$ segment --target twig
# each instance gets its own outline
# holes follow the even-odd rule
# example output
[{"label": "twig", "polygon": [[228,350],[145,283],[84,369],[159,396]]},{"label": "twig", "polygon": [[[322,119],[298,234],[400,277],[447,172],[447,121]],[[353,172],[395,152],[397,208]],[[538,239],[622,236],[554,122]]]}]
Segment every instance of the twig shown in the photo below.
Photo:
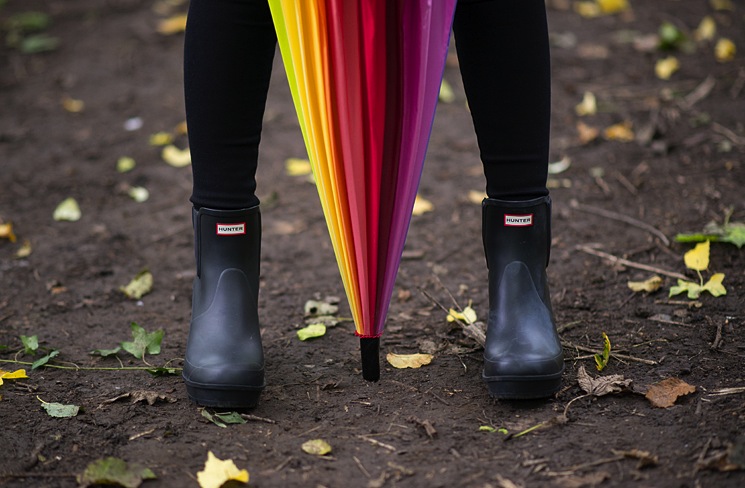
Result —
[{"label": "twig", "polygon": [[[620,359],[638,362],[649,365],[657,365],[658,362],[651,360],[636,357],[628,355],[611,352],[610,356],[615,358]],[[602,352],[598,350],[583,346],[571,343],[571,342],[562,340],[562,345],[565,347],[593,354],[602,354]]]},{"label": "twig", "polygon": [[597,207],[579,203],[575,200],[570,200],[570,207],[577,210],[601,216],[626,223],[646,231],[650,233],[661,240],[665,246],[669,246],[671,241],[659,230],[649,224],[646,223],[623,214],[607,210]]},{"label": "twig", "polygon": [[251,414],[240,414],[240,416],[246,420],[257,421],[259,421],[271,424],[277,424],[278,422],[272,419],[268,418],[261,417]]},{"label": "twig", "polygon": [[366,469],[359,459],[355,456],[352,457],[360,470],[367,478],[371,478],[371,475]]},{"label": "twig", "polygon": [[665,275],[671,277],[681,279],[688,281],[690,279],[682,274],[643,264],[624,259],[602,251],[597,250],[585,245],[579,245],[575,247],[577,250],[603,258],[615,263],[629,267],[643,270]]},{"label": "twig", "polygon": [[706,79],[687,95],[683,99],[680,104],[681,108],[689,110],[698,102],[705,98],[709,95],[716,84],[716,79],[709,74]]},{"label": "twig", "polygon": [[[461,326],[465,335],[478,343],[481,347],[485,347],[485,331],[479,326],[480,322],[476,322],[471,324],[467,324],[455,317],[454,318],[456,323]],[[450,315],[449,309],[447,309],[425,290],[419,287],[420,292],[434,304],[444,311],[446,314]]]},{"label": "twig", "polygon": [[574,472],[588,468],[623,460],[626,457],[622,455],[618,455],[613,457],[607,458],[598,459],[598,460],[576,465],[568,467],[563,470],[556,472],[557,475],[569,474],[573,474]]},{"label": "twig", "polygon": [[365,436],[360,435],[359,438],[368,442],[372,444],[383,448],[389,450],[393,452],[398,451],[396,450],[398,449],[393,446],[376,440]]},{"label": "twig", "polygon": [[728,138],[732,142],[737,145],[745,145],[745,137],[740,136],[730,129],[718,123],[714,122],[712,125],[712,129],[716,132]]},{"label": "twig", "polygon": [[745,393],[745,387],[731,387],[729,388],[724,388],[711,392],[710,395],[715,396],[719,396],[735,394]]}]

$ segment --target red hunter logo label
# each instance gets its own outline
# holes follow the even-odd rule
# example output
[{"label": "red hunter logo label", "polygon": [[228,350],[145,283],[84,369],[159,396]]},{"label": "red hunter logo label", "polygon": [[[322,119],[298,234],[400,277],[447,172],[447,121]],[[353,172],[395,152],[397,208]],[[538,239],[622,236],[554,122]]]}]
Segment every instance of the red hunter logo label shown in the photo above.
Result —
[{"label": "red hunter logo label", "polygon": [[216,235],[241,235],[246,234],[246,226],[245,222],[243,223],[236,223],[226,224],[216,223]]},{"label": "red hunter logo label", "polygon": [[504,214],[504,225],[507,226],[524,227],[533,225],[533,214],[521,214],[517,215],[513,214]]}]

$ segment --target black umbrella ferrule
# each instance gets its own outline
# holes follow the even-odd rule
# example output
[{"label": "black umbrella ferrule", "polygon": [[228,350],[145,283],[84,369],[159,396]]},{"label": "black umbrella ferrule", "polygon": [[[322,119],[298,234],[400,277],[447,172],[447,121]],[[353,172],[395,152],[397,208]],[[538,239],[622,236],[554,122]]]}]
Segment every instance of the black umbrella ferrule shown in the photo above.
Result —
[{"label": "black umbrella ferrule", "polygon": [[362,373],[364,379],[368,381],[378,381],[380,378],[379,352],[380,338],[360,338]]}]

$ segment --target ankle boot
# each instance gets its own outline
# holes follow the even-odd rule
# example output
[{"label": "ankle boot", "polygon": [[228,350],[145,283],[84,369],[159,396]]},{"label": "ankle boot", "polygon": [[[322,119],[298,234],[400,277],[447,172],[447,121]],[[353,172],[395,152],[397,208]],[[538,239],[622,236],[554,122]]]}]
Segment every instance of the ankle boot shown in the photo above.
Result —
[{"label": "ankle boot", "polygon": [[548,397],[559,390],[564,366],[562,347],[556,329],[551,306],[546,274],[551,242],[550,221],[550,199],[549,196],[527,201],[506,201],[487,198],[483,202],[483,238],[489,274],[489,314],[487,326],[483,376],[492,397],[504,399],[524,399]]},{"label": "ankle boot", "polygon": [[222,211],[203,208],[193,210],[197,274],[193,284],[192,315],[183,372],[183,376],[189,397],[201,406],[234,408],[249,408],[255,406],[265,385],[264,372],[264,360],[258,318],[258,295],[261,228],[259,206],[247,209],[230,211]]}]

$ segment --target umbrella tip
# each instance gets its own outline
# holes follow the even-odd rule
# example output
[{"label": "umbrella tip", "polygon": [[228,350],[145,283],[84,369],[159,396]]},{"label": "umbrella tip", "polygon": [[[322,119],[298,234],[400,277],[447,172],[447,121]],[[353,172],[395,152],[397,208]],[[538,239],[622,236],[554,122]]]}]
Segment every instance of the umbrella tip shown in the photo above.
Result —
[{"label": "umbrella tip", "polygon": [[380,377],[379,350],[380,338],[363,338],[360,338],[362,369],[363,378],[368,381],[378,381]]}]

